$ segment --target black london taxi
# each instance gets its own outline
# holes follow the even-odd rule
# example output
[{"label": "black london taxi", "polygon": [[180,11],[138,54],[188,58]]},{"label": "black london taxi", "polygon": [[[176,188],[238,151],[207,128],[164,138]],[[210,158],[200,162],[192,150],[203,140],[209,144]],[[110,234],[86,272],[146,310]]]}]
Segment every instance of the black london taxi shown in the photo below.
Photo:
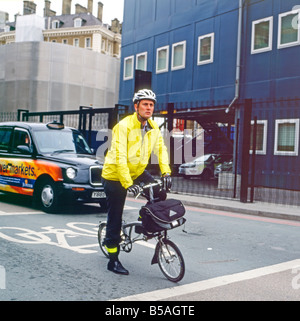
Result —
[{"label": "black london taxi", "polygon": [[101,182],[102,165],[96,158],[81,133],[75,129],[55,121],[50,123],[0,122],[0,192],[15,193],[32,196],[34,203],[46,212],[52,213],[57,212],[58,208],[67,201],[78,201],[86,203],[95,202],[99,203],[101,207],[106,208],[105,192]]}]

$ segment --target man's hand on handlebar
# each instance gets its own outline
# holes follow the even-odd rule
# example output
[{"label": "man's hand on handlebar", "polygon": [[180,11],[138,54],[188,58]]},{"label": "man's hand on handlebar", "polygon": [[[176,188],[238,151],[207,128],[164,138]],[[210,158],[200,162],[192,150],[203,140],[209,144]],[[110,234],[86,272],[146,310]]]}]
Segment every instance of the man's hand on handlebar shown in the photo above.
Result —
[{"label": "man's hand on handlebar", "polygon": [[135,198],[141,191],[141,187],[138,185],[134,184],[132,185],[129,187],[128,186],[128,190],[127,188],[128,192],[132,193]]},{"label": "man's hand on handlebar", "polygon": [[[166,192],[169,192],[171,188],[172,182],[170,174],[166,174],[162,176],[160,180],[157,180],[144,185],[143,183],[140,185],[134,184],[127,188],[127,191],[131,193],[135,198],[139,197],[141,195],[148,199],[152,200],[157,198],[161,200],[165,200],[166,198]],[[162,194],[164,190],[164,197],[162,197]]]},{"label": "man's hand on handlebar", "polygon": [[172,179],[169,173],[164,174],[162,177],[161,177],[163,185],[163,190],[164,188],[167,192],[170,191],[170,190],[172,186]]}]

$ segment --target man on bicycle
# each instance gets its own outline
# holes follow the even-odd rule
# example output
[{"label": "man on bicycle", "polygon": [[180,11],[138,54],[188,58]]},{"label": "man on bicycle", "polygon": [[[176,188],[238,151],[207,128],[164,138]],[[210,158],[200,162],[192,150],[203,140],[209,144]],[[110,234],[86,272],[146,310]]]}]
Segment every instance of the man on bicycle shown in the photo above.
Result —
[{"label": "man on bicycle", "polygon": [[157,156],[159,165],[165,186],[169,189],[171,186],[171,170],[169,166],[169,160],[168,153],[158,126],[151,118],[156,100],[156,96],[151,90],[146,89],[136,92],[133,98],[135,113],[126,117],[117,124],[113,129],[111,146],[105,158],[104,166],[102,172],[102,179],[106,195],[108,212],[106,233],[105,246],[110,258],[107,269],[115,273],[126,275],[130,273],[123,267],[118,258],[120,249],[119,245],[121,240],[120,236],[122,220],[122,215],[126,197],[127,191],[131,192],[135,196],[140,192],[139,183],[151,183],[154,179],[146,169],[152,152]]}]

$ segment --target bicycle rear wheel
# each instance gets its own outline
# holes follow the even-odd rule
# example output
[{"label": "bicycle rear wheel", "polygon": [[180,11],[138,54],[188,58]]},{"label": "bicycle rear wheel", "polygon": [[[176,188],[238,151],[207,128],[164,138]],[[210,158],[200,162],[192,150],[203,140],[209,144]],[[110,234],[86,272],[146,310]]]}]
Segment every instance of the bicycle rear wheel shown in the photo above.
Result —
[{"label": "bicycle rear wheel", "polygon": [[159,242],[158,257],[158,264],[162,272],[169,281],[175,282],[179,282],[183,277],[185,273],[185,265],[183,257],[178,247],[170,240],[165,239]]},{"label": "bicycle rear wheel", "polygon": [[104,255],[105,255],[108,259],[109,255],[104,245],[104,241],[106,236],[106,229],[107,223],[105,222],[101,222],[103,223],[100,223],[98,231],[98,241],[100,248]]}]

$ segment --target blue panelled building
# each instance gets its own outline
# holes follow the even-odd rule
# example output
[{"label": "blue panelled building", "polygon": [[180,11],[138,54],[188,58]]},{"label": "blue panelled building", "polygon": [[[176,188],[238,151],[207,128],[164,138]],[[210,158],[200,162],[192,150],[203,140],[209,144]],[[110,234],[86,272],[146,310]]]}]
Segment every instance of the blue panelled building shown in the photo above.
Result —
[{"label": "blue panelled building", "polygon": [[[252,110],[250,127],[253,132],[253,120],[257,120],[256,146],[255,185],[266,187],[300,191],[299,119],[300,115],[300,0],[125,0],[122,36],[122,48],[119,103],[133,107],[131,100],[136,87],[135,70],[139,70],[151,72],[151,85],[158,98],[156,113],[164,114],[172,103],[177,116],[196,121],[204,128],[209,124],[226,124],[236,129],[232,145],[233,153],[238,159],[238,167],[242,167],[243,129],[245,118],[246,100],[251,99]],[[237,127],[238,123],[240,135],[237,142]],[[252,153],[252,140],[250,146],[250,156]]]}]

